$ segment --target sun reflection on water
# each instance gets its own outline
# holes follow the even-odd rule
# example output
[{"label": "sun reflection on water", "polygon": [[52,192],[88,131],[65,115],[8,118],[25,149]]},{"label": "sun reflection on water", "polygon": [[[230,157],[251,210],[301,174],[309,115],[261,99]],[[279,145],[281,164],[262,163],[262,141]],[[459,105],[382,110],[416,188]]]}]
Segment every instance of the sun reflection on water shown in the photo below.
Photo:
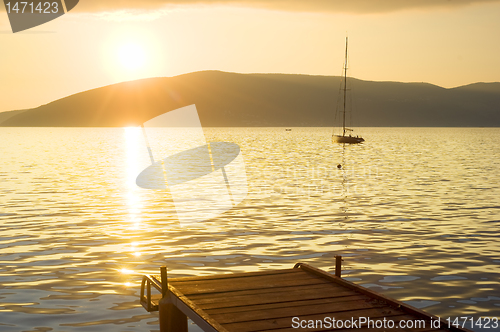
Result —
[{"label": "sun reflection on water", "polygon": [[[127,236],[135,236],[144,228],[143,219],[144,202],[139,189],[136,184],[136,177],[144,166],[142,155],[144,151],[143,139],[140,127],[125,127],[124,132],[125,170],[125,179],[124,194],[127,214],[125,219],[128,223],[125,224]],[[130,251],[134,257],[140,257],[141,253],[137,250],[138,242],[134,241],[130,243]],[[127,268],[123,268],[119,271],[124,275],[131,275],[137,273]],[[133,284],[127,280],[124,285],[128,287]]]},{"label": "sun reflection on water", "polygon": [[[60,128],[7,128],[0,133],[0,151],[10,158],[0,158],[3,206],[0,214],[2,246],[0,253],[3,293],[0,307],[2,330],[15,331],[41,329],[76,331],[102,325],[107,331],[146,330],[157,324],[157,317],[147,315],[137,302],[142,274],[158,274],[160,265],[167,265],[171,277],[257,271],[273,268],[290,268],[299,260],[333,272],[336,253],[344,257],[343,268],[346,278],[400,300],[408,301],[444,317],[464,314],[498,316],[500,306],[499,289],[500,253],[498,244],[500,193],[498,160],[500,129],[366,128],[367,144],[346,148],[346,161],[342,161],[342,147],[330,143],[330,130],[302,128],[287,134],[283,129],[220,128],[207,130],[211,141],[233,141],[239,144],[247,157],[249,197],[236,208],[197,227],[179,228],[170,216],[176,210],[168,207],[166,195],[134,187],[135,175],[150,164],[142,133],[135,128],[90,129]],[[46,147],[66,157],[57,159]],[[345,171],[337,168],[339,163],[345,164]],[[33,326],[35,322],[43,322],[43,326]]]},{"label": "sun reflection on water", "polygon": [[119,271],[123,274],[133,274],[134,272],[134,271],[124,268],[123,268]]},{"label": "sun reflection on water", "polygon": [[134,231],[140,230],[142,222],[141,215],[144,205],[141,197],[139,193],[139,189],[136,185],[135,180],[142,168],[140,155],[145,146],[141,145],[142,139],[140,127],[125,127],[124,130],[125,141],[126,169],[126,198],[129,221],[130,223],[127,229]]}]

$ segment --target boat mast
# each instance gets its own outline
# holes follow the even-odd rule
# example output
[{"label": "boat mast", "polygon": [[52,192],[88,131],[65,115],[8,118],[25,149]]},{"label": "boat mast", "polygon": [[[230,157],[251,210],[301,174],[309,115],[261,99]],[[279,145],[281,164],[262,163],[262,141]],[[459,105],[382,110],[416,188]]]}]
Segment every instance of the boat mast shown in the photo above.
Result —
[{"label": "boat mast", "polygon": [[346,47],[345,54],[344,73],[344,94],[343,113],[343,136],[345,136],[346,130],[346,101],[347,81],[347,67],[348,47],[348,38],[346,35]]}]

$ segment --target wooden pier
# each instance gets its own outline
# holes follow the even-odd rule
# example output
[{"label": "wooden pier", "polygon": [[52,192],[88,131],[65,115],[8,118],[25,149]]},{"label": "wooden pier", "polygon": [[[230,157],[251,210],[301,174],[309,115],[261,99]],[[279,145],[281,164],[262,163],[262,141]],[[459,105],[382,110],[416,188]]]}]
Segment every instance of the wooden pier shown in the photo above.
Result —
[{"label": "wooden pier", "polygon": [[[161,276],[147,275],[143,277],[141,288],[141,303],[147,311],[159,311],[160,332],[188,332],[187,316],[206,332],[244,332],[271,331],[275,332],[298,331],[349,331],[353,332],[378,331],[417,331],[421,332],[448,331],[469,331],[466,329],[447,326],[447,322],[420,310],[340,278],[341,257],[337,255],[335,276],[306,264],[297,263],[294,268],[268,271],[167,279],[166,267],[161,267]],[[160,294],[152,295],[152,287],[158,290]],[[394,323],[392,328],[386,325]]]}]

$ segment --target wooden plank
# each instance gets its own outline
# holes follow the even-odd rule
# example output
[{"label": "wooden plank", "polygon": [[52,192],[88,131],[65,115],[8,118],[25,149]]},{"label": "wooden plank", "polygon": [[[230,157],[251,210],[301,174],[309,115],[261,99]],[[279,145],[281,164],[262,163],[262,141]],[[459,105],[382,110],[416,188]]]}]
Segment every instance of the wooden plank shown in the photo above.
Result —
[{"label": "wooden plank", "polygon": [[206,332],[229,332],[220,324],[200,308],[193,303],[189,299],[176,289],[170,286],[166,297],[160,301],[168,301],[174,305],[182,312],[193,321]]},{"label": "wooden plank", "polygon": [[[270,297],[281,293],[285,293],[298,290],[307,291],[313,289],[324,289],[329,292],[346,291],[346,288],[333,283],[325,284],[302,285],[294,286],[278,287],[271,289],[257,289],[237,291],[229,292],[225,292],[202,294],[191,294],[189,298],[197,302],[204,303],[202,299],[220,299],[227,300],[229,293],[231,297],[236,296],[245,295],[264,294],[268,294]],[[354,291],[351,292],[355,293]]]},{"label": "wooden plank", "polygon": [[297,316],[323,314],[335,315],[341,312],[350,312],[350,317],[354,316],[353,315],[352,311],[364,309],[379,308],[385,307],[381,304],[375,304],[365,300],[355,300],[357,301],[339,302],[332,302],[321,304],[287,307],[263,310],[250,310],[248,311],[235,313],[211,314],[212,319],[213,318],[221,324],[228,324],[240,322],[249,322],[257,320],[266,320]]},{"label": "wooden plank", "polygon": [[[341,278],[332,275],[321,270],[304,263],[300,263],[295,266],[306,271],[322,277],[343,286],[367,295],[377,299],[383,300],[392,305],[400,308],[405,312],[412,315],[425,319],[441,320],[441,324],[446,323],[438,317],[428,313],[397,300],[388,297],[384,295],[371,290],[360,286]],[[448,331],[459,332],[471,332],[470,330],[463,328],[459,328],[451,326]]]},{"label": "wooden plank", "polygon": [[292,276],[288,277],[272,276],[240,278],[232,282],[230,279],[222,281],[214,281],[185,283],[181,285],[172,284],[185,295],[205,293],[213,293],[235,291],[257,289],[273,288],[283,286],[293,286],[313,284],[328,284],[329,282],[323,278],[306,274],[304,275]]},{"label": "wooden plank", "polygon": [[318,278],[318,276],[299,269],[294,269],[301,272],[286,273],[282,274],[252,275],[248,276],[243,275],[229,276],[225,278],[211,279],[206,280],[197,278],[190,280],[170,280],[168,281],[177,287],[188,287],[193,285],[204,284],[212,284],[216,285],[230,283],[252,283],[257,281],[276,280],[289,280],[309,278]]},{"label": "wooden plank", "polygon": [[[256,276],[275,275],[286,274],[300,274],[305,272],[301,269],[291,268],[292,269],[272,270],[249,272],[231,273],[217,274],[202,276],[179,277],[177,278],[169,278],[169,282],[173,282],[177,283],[184,282],[199,280],[199,281],[216,280],[231,278],[245,277]],[[153,277],[159,281],[161,281],[161,277],[158,275],[153,275]]]},{"label": "wooden plank", "polygon": [[330,294],[321,289],[313,289],[308,291],[294,291],[284,292],[271,296],[267,296],[264,294],[254,295],[232,296],[224,301],[210,301],[210,299],[205,299],[202,304],[198,301],[194,302],[201,308],[205,310],[210,309],[241,306],[242,304],[249,305],[253,305],[277,303],[284,302],[302,300],[308,300],[326,298],[342,297],[347,296],[358,295],[350,290],[345,290]]},{"label": "wooden plank", "polygon": [[319,304],[338,303],[342,303],[350,301],[366,300],[370,300],[370,298],[366,296],[362,295],[354,295],[352,296],[348,296],[342,297],[306,300],[291,301],[274,303],[270,304],[248,305],[245,303],[239,303],[239,306],[235,306],[219,308],[211,309],[204,309],[207,313],[211,315],[218,314],[236,313],[240,312],[256,310],[263,310],[281,308],[289,308],[297,306],[315,305]]},{"label": "wooden plank", "polygon": [[[338,320],[350,320],[354,317],[368,317],[373,320],[386,318],[394,320],[396,324],[401,320],[426,320],[429,326],[421,329],[404,329],[394,328],[389,331],[435,332],[447,329],[433,329],[430,325],[430,319],[438,318],[420,310],[305,264],[299,263],[294,269],[276,270],[246,273],[222,274],[197,277],[173,278],[168,280],[169,284],[168,301],[208,331],[241,332],[255,332],[259,331],[288,332],[297,331],[292,325],[294,316],[304,320],[321,320],[327,317],[334,317]],[[365,326],[353,329],[336,329],[335,332],[382,332],[384,328],[380,329]],[[161,284],[161,277],[152,276],[152,286],[158,289]],[[300,329],[304,331],[334,331],[329,328],[319,328],[317,329]],[[463,332],[469,330],[452,328],[449,330]],[[153,296],[153,304],[158,303],[158,296]]]},{"label": "wooden plank", "polygon": [[[292,328],[292,320],[294,316],[271,319],[257,320],[227,324],[222,324],[229,332],[249,332],[275,330],[281,328]],[[356,310],[356,316],[368,317],[372,318],[398,316],[402,314],[402,312],[398,310],[389,310],[386,308],[382,307],[380,308],[372,308],[360,310]],[[335,314],[335,319],[345,320],[353,318],[353,311],[346,311]],[[322,319],[329,315],[324,313],[323,314],[309,315],[309,316],[300,314],[295,316],[301,319],[313,319],[311,320]]]}]

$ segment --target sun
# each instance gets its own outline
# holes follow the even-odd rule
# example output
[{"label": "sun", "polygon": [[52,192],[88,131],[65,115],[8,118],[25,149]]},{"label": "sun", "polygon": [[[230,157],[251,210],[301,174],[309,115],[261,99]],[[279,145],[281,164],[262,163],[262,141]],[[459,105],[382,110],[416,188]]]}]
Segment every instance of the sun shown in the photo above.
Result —
[{"label": "sun", "polygon": [[144,49],[141,44],[135,43],[128,43],[121,45],[118,49],[118,59],[123,68],[132,71],[140,69],[144,67],[146,63],[146,54]]},{"label": "sun", "polygon": [[115,82],[130,81],[150,77],[165,76],[161,74],[166,68],[167,51],[165,46],[158,42],[160,38],[153,32],[145,29],[117,28],[109,33],[103,41],[102,46],[102,66],[103,72]]}]

